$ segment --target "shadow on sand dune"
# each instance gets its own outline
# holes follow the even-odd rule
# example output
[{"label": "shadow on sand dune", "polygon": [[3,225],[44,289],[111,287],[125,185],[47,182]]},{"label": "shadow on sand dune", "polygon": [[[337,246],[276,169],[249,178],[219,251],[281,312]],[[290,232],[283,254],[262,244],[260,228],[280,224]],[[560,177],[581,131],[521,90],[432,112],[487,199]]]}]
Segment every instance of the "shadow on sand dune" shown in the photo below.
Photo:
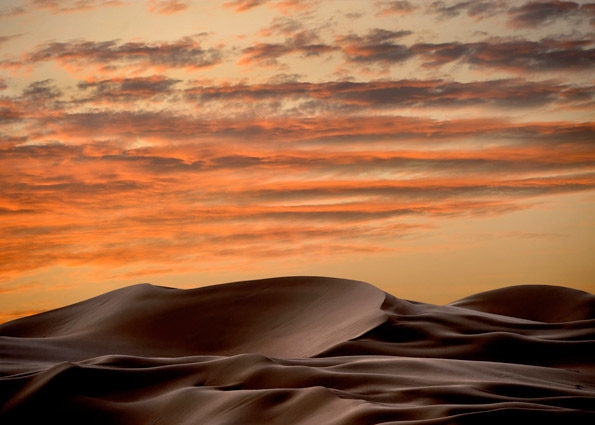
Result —
[{"label": "shadow on sand dune", "polygon": [[328,278],[294,277],[225,284],[189,290],[140,285],[124,288],[73,305],[0,325],[0,421],[5,424],[43,423],[102,424],[483,424],[518,423],[523,420],[543,424],[595,424],[595,296],[580,291],[554,286],[518,286],[477,294],[442,307],[399,299],[363,282]]}]

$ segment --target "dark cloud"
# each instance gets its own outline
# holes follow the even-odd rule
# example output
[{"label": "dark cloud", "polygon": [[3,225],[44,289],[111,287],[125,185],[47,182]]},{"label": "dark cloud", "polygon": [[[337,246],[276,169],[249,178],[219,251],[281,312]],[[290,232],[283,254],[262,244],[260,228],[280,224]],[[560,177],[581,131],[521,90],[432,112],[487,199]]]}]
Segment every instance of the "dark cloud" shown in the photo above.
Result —
[{"label": "dark cloud", "polygon": [[120,43],[114,40],[101,42],[89,41],[57,42],[50,43],[39,46],[26,57],[26,61],[32,63],[54,60],[66,66],[73,66],[96,65],[105,70],[115,69],[127,66],[148,67],[185,68],[196,69],[212,66],[222,61],[221,51],[214,49],[205,49],[200,46],[199,42],[192,38],[187,37],[173,42],[150,43],[136,42]]},{"label": "dark cloud", "polygon": [[278,35],[289,36],[298,32],[303,29],[303,24],[299,20],[282,16],[274,19],[270,25],[260,30],[260,34],[264,36]]},{"label": "dark cloud", "polygon": [[22,119],[23,113],[17,109],[16,105],[14,105],[7,103],[0,102],[0,125],[4,125],[18,121]]},{"label": "dark cloud", "polygon": [[0,36],[0,46],[5,43],[10,41],[21,36],[23,34],[12,34],[14,35],[10,35]]},{"label": "dark cloud", "polygon": [[521,144],[536,143],[547,143],[551,146],[562,145],[591,145],[594,133],[593,125],[589,123],[537,123],[515,124],[506,121],[493,119],[465,119],[441,121],[424,118],[389,116],[307,117],[292,117],[284,116],[246,119],[207,119],[165,111],[127,111],[117,112],[105,110],[74,113],[50,114],[29,120],[31,128],[42,128],[46,132],[40,137],[57,140],[61,138],[84,140],[89,138],[133,141],[139,138],[147,138],[169,143],[192,140],[192,141],[241,140],[243,144],[265,145],[273,140],[277,143],[292,141],[296,143],[331,145],[345,145],[379,141],[406,141],[413,144],[423,141],[437,143],[450,140],[498,139]]},{"label": "dark cloud", "polygon": [[478,105],[505,107],[530,107],[554,103],[565,104],[584,104],[591,101],[595,92],[594,87],[574,87],[550,81],[532,82],[520,79],[509,79],[466,83],[438,80],[412,80],[359,82],[336,82],[318,83],[292,82],[273,84],[197,87],[186,89],[187,96],[200,102],[219,101],[223,102],[236,101],[248,102],[275,101],[301,99],[319,101],[331,109],[341,105],[365,108],[415,107],[456,107]]},{"label": "dark cloud", "polygon": [[401,14],[407,14],[413,12],[416,8],[411,2],[404,0],[394,0],[396,1],[383,2],[379,4],[380,12],[378,13],[382,15]]},{"label": "dark cloud", "polygon": [[519,6],[511,7],[514,3],[506,0],[471,0],[458,2],[435,1],[427,8],[427,12],[436,14],[441,18],[453,18],[465,13],[469,17],[479,20],[504,13],[508,14],[508,26],[519,29],[526,28],[533,28],[543,25],[551,24],[554,20],[573,17],[578,18],[589,13],[593,3],[583,5],[573,1],[552,1],[544,0],[527,2]]},{"label": "dark cloud", "polygon": [[170,95],[174,92],[174,86],[181,81],[161,76],[151,76],[152,77],[117,78],[80,82],[78,84],[78,88],[86,91],[91,90],[90,96],[85,96],[81,101],[113,101],[115,102],[124,101],[145,100],[151,98],[161,98]]},{"label": "dark cloud", "polygon": [[368,32],[368,34],[362,37],[358,36],[348,36],[340,41],[354,42],[366,44],[373,44],[386,43],[412,34],[412,32],[407,30],[395,31],[387,30],[378,28],[374,28]]},{"label": "dark cloud", "polygon": [[354,34],[337,38],[337,42],[342,49],[347,61],[352,62],[368,62],[395,63],[407,60],[415,55],[407,46],[395,43],[394,40],[410,35],[411,31],[390,31],[376,28],[369,31],[367,35],[361,36]]},{"label": "dark cloud", "polygon": [[[486,42],[461,44],[464,50],[462,61],[475,66],[496,68],[506,70],[521,71],[531,71],[584,70],[592,68],[595,63],[595,48],[589,47],[592,43],[588,40],[558,40],[545,39],[536,42],[528,41],[516,41]],[[450,50],[451,46],[434,45],[434,47],[429,55],[431,59],[430,65],[445,63],[443,53]]]},{"label": "dark cloud", "polygon": [[321,42],[315,31],[301,31],[286,38],[285,42],[281,43],[258,43],[243,50],[243,55],[238,63],[245,65],[254,64],[264,66],[269,66],[278,64],[277,60],[282,57],[293,54],[298,54],[305,57],[318,56],[324,53],[329,53],[339,49],[338,48]]},{"label": "dark cloud", "polygon": [[279,74],[275,74],[275,75],[268,79],[267,83],[270,84],[281,84],[288,83],[297,82],[304,77],[302,74],[292,73],[294,74],[280,73]]},{"label": "dark cloud", "polygon": [[537,41],[516,41],[496,40],[465,43],[461,42],[439,43],[420,43],[409,46],[398,44],[389,39],[379,42],[374,42],[374,37],[347,36],[339,39],[346,61],[357,63],[374,63],[389,64],[398,63],[414,57],[420,57],[426,66],[438,67],[456,61],[479,67],[485,67],[515,72],[584,70],[592,68],[595,63],[595,49],[591,47],[592,43],[589,39],[562,40],[544,39]]},{"label": "dark cloud", "polygon": [[478,19],[481,19],[492,16],[506,9],[507,3],[506,1],[489,0],[486,1],[476,0],[464,1],[452,4],[442,1],[436,1],[432,3],[428,9],[429,12],[437,13],[441,18],[450,18],[458,16],[462,13],[466,13],[470,17]]},{"label": "dark cloud", "polygon": [[557,19],[564,18],[579,11],[579,4],[575,2],[565,1],[532,1],[518,7],[511,8],[508,12],[509,23],[511,27],[520,28],[533,28],[542,25],[548,24]]},{"label": "dark cloud", "polygon": [[52,100],[59,98],[62,94],[61,90],[59,90],[51,79],[45,79],[47,80],[37,81],[30,84],[23,90],[23,97],[29,101],[40,102],[44,102]]}]

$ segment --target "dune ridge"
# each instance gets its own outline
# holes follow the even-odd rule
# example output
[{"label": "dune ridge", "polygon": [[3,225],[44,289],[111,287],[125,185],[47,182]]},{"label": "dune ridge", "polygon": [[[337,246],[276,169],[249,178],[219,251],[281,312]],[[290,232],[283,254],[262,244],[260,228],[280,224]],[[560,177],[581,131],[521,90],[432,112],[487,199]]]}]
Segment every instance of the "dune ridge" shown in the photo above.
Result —
[{"label": "dune ridge", "polygon": [[364,282],[320,277],[287,277],[235,283],[185,290],[142,284],[120,289],[76,304],[0,325],[0,422],[9,424],[43,423],[132,424],[450,424],[495,424],[507,420],[528,420],[543,423],[591,424],[595,418],[595,295],[558,286],[516,286],[478,294],[441,306],[399,299]]}]

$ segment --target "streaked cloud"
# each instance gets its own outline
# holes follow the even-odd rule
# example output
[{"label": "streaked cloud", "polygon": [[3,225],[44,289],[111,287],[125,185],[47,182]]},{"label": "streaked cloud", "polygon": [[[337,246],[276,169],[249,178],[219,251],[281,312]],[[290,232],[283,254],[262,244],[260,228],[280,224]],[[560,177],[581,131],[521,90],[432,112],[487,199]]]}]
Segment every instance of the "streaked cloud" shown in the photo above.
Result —
[{"label": "streaked cloud", "polygon": [[28,291],[32,289],[36,289],[40,287],[40,283],[38,282],[25,282],[27,283],[23,283],[9,286],[0,286],[0,294],[4,294],[18,292]]},{"label": "streaked cloud", "polygon": [[378,2],[378,6],[380,10],[378,15],[394,15],[392,14],[401,15],[405,15],[413,12],[416,8],[412,2],[405,0],[392,0],[394,1],[382,2]]},{"label": "streaked cloud", "polygon": [[318,36],[315,32],[307,31],[303,31],[292,34],[294,35],[286,38],[285,42],[281,43],[258,43],[242,50],[243,54],[238,63],[244,66],[253,65],[268,66],[278,64],[277,60],[284,56],[295,54],[306,57],[318,56],[322,54],[332,52],[339,49],[337,47],[321,42]]},{"label": "streaked cloud", "polygon": [[76,86],[84,92],[83,97],[76,100],[86,102],[90,101],[95,102],[124,102],[144,100],[157,97],[170,95],[180,80],[171,79],[163,76],[156,75],[149,77],[144,77],[124,78],[120,77],[107,79],[82,81]]},{"label": "streaked cloud", "polygon": [[14,34],[12,35],[4,35],[0,36],[0,46],[1,46],[5,43],[9,42],[22,36],[22,34]]},{"label": "streaked cloud", "polygon": [[519,28],[534,27],[545,24],[551,24],[554,20],[566,17],[579,11],[580,6],[578,3],[570,1],[531,1],[520,6],[511,8],[508,12],[510,26]]},{"label": "streaked cloud", "polygon": [[267,4],[277,9],[283,13],[286,13],[298,11],[313,7],[319,2],[316,0],[278,0],[274,1],[268,0],[233,0],[224,2],[223,5],[227,8],[239,13],[245,12],[262,5]]},{"label": "streaked cloud", "polygon": [[116,40],[98,42],[90,41],[54,42],[40,45],[25,57],[25,63],[34,63],[50,61],[54,61],[66,69],[81,73],[90,73],[87,68],[94,65],[96,72],[109,73],[125,69],[129,72],[139,72],[149,68],[160,70],[171,68],[199,69],[214,66],[221,62],[222,56],[219,50],[212,48],[203,48],[197,39],[190,37],[171,42],[130,42],[122,43]]},{"label": "streaked cloud", "polygon": [[338,37],[338,43],[342,48],[346,60],[350,62],[360,62],[365,63],[369,62],[394,63],[402,62],[416,55],[409,47],[396,43],[395,40],[405,36],[410,35],[410,31],[392,31],[376,28],[369,31],[367,35],[350,35]]},{"label": "streaked cloud", "polygon": [[150,12],[165,15],[169,15],[180,12],[184,11],[188,9],[188,5],[186,1],[176,0],[150,0],[148,5]]},{"label": "streaked cloud", "polygon": [[32,11],[36,11],[40,10],[44,11],[48,11],[54,14],[58,14],[80,12],[90,11],[107,7],[122,6],[129,2],[126,1],[116,0],[26,0],[20,2],[21,6],[13,6],[2,13],[8,16],[21,15]]},{"label": "streaked cloud", "polygon": [[39,102],[43,102],[54,99],[58,98],[63,94],[55,85],[51,79],[45,79],[47,80],[37,81],[30,84],[23,90],[23,97],[32,101]]},{"label": "streaked cloud", "polygon": [[448,2],[442,1],[435,1],[429,6],[428,11],[431,13],[436,13],[443,18],[451,18],[456,17],[463,13],[472,18],[477,19],[481,19],[495,15],[506,9],[508,2],[503,0],[481,0],[479,1],[475,0],[473,1]]},{"label": "streaked cloud", "polygon": [[454,2],[437,1],[433,2],[428,9],[428,11],[436,13],[443,18],[453,18],[458,16],[463,13],[472,18],[479,20],[493,16],[504,11],[510,2],[503,0],[482,0],[480,1],[463,1],[452,3]]},{"label": "streaked cloud", "polygon": [[417,107],[437,107],[452,108],[468,106],[493,106],[511,108],[523,108],[551,104],[582,104],[589,105],[595,93],[593,86],[579,87],[560,84],[554,81],[530,82],[520,79],[507,79],[465,83],[437,80],[412,80],[388,81],[307,83],[293,82],[278,84],[200,86],[186,89],[187,97],[203,102],[255,102],[304,99],[310,108],[314,105],[310,102],[319,101],[323,110],[331,107],[338,112],[343,108],[351,107],[350,111],[365,108]]},{"label": "streaked cloud", "polygon": [[518,41],[496,40],[466,43],[457,42],[435,43],[420,43],[409,45],[398,43],[393,38],[378,39],[373,32],[367,36],[349,36],[338,39],[347,62],[367,64],[376,63],[387,65],[402,63],[413,58],[421,58],[425,67],[438,67],[455,62],[467,64],[475,68],[490,68],[504,71],[521,72],[566,71],[591,69],[595,62],[595,50],[590,39],[571,39],[565,40],[543,39],[539,41]]},{"label": "streaked cloud", "polygon": [[244,12],[251,9],[269,2],[269,0],[235,0],[224,3],[225,7],[232,9],[237,12]]}]

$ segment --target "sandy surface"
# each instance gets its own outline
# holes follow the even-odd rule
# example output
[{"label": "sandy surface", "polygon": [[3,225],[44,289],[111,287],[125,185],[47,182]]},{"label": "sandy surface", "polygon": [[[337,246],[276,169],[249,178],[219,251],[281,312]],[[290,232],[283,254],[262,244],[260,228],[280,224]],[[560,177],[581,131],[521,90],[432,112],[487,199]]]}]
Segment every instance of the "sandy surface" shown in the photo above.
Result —
[{"label": "sandy surface", "polygon": [[4,424],[235,424],[495,424],[524,422],[534,424],[595,424],[595,296],[580,291],[556,286],[516,286],[474,295],[442,307],[399,299],[365,283],[331,278],[295,277],[235,283],[188,290],[141,285],[124,288],[73,305],[0,325],[0,422]]}]

